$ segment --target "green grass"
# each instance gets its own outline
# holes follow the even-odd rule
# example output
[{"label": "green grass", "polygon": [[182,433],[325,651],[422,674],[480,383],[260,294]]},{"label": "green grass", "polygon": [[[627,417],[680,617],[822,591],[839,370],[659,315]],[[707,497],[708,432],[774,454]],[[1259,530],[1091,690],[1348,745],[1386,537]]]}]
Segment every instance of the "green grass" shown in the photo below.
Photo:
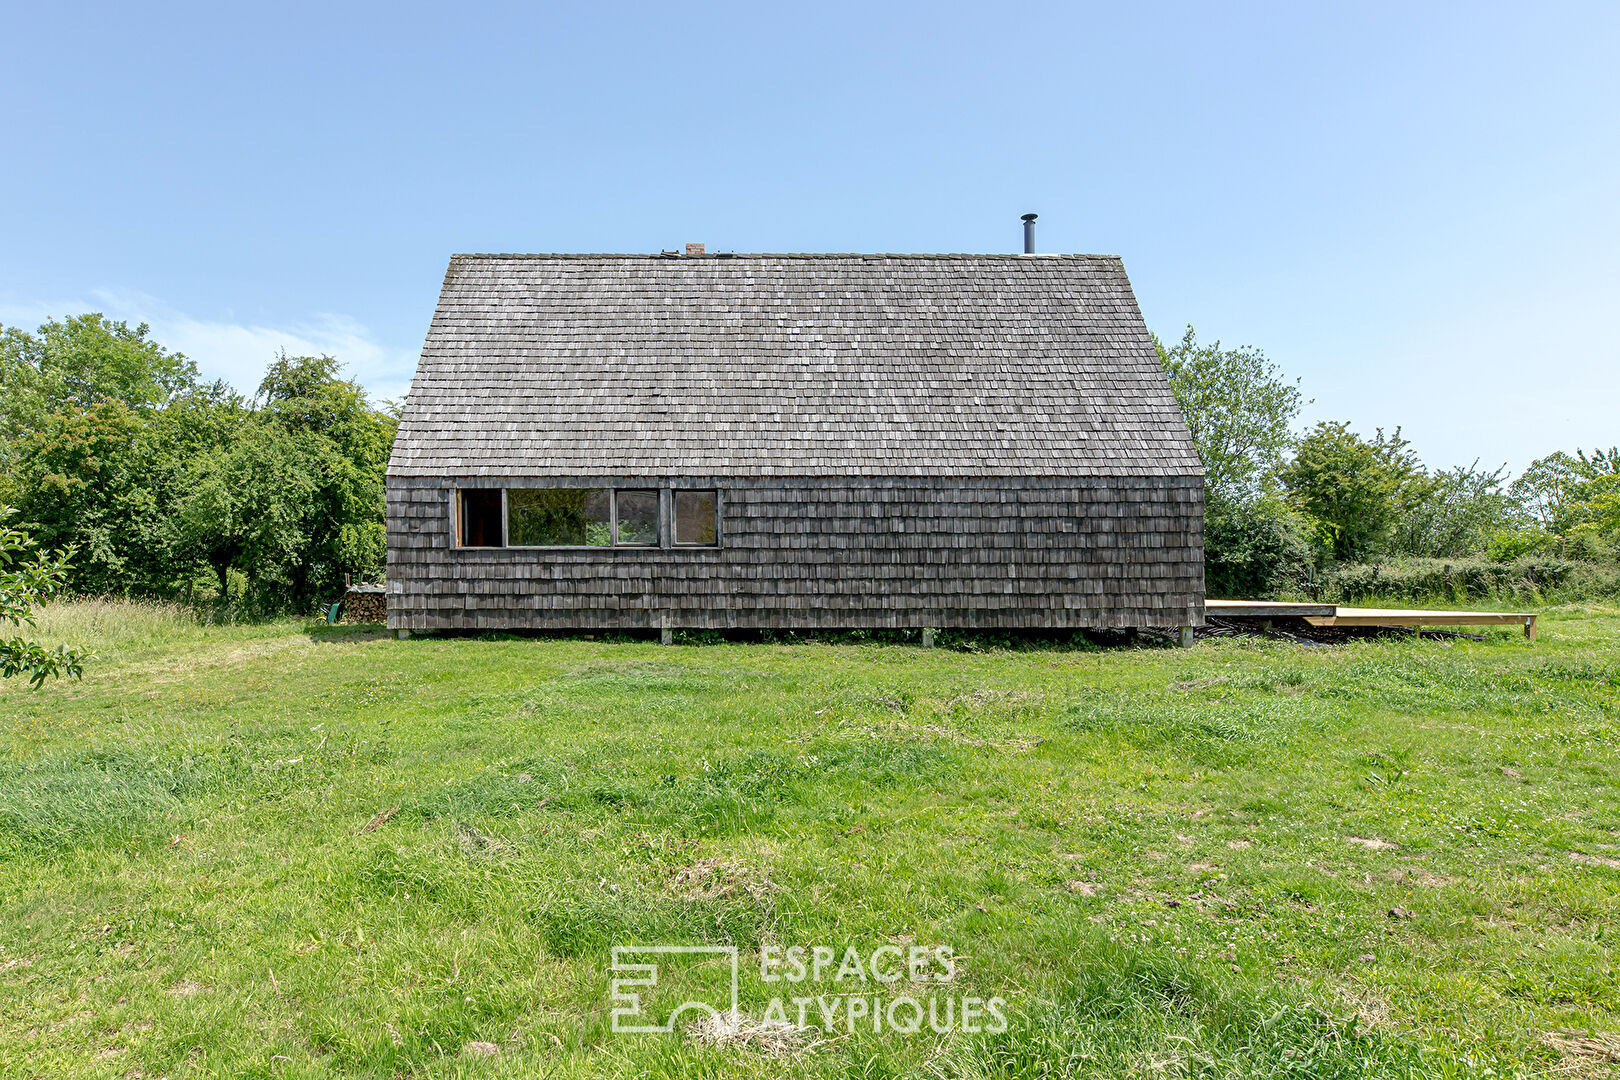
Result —
[{"label": "green grass", "polygon": [[[937,1076],[1539,1076],[1569,1067],[1546,1036],[1620,1030],[1614,915],[1620,904],[1620,610],[1591,605],[1548,612],[1533,646],[1509,628],[1476,643],[1384,639],[1325,649],[1228,639],[1193,648],[960,652],[885,645],[709,645],[692,647],[563,639],[411,639],[297,621],[215,626],[164,607],[85,603],[45,611],[40,632],[98,650],[83,683],[0,687],[0,1075],[21,1077],[774,1075]],[[846,1033],[782,1060],[749,1047],[610,1031],[609,952],[613,944],[735,944],[743,951],[742,1008],[758,1018],[774,990],[757,977],[760,946],[950,946],[962,960],[949,995],[1005,998],[1004,1033]]]}]

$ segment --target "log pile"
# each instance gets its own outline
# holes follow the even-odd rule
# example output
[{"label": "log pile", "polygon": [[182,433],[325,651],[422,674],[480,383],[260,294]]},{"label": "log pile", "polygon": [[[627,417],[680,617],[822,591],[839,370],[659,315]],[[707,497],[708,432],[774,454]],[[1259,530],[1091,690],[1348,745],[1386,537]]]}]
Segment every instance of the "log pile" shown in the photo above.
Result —
[{"label": "log pile", "polygon": [[386,597],[383,586],[378,585],[353,585],[346,590],[341,616],[342,623],[386,623]]}]

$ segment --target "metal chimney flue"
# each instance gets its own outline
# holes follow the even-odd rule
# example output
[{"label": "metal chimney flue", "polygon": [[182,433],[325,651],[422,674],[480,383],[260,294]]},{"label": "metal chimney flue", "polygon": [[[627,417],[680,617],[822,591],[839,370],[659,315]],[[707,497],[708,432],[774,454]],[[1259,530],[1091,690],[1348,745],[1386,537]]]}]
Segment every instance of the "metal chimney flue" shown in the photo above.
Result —
[{"label": "metal chimney flue", "polygon": [[1035,222],[1038,216],[1036,213],[1027,213],[1020,216],[1023,223],[1023,250],[1025,254],[1035,254]]}]

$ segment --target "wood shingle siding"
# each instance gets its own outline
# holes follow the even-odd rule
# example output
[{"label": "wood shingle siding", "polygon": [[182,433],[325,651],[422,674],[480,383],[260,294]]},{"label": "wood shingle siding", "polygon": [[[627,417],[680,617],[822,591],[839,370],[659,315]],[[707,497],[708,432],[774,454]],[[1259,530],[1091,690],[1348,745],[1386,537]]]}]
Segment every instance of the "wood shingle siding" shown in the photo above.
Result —
[{"label": "wood shingle siding", "polygon": [[745,480],[726,486],[722,545],[717,548],[554,550],[453,547],[444,486],[436,480],[394,479],[389,484],[389,626],[408,629],[591,628],[943,627],[1042,628],[1174,625],[1201,621],[1202,595],[1202,484],[1195,478],[1172,483],[1131,478],[1052,480]]},{"label": "wood shingle siding", "polygon": [[[396,439],[388,476],[389,626],[399,628],[1125,627],[1202,621],[1202,471],[1117,257],[1099,256],[848,256],[457,256],[452,261]],[[542,486],[641,489],[673,486],[719,490],[722,507],[718,548],[464,549],[454,544],[451,509],[458,488]]]}]

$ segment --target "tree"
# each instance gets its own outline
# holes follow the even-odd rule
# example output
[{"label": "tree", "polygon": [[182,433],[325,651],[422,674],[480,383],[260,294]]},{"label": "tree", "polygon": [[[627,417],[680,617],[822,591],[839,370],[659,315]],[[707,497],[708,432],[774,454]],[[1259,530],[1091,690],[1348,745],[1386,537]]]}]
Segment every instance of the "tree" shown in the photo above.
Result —
[{"label": "tree", "polygon": [[344,574],[377,575],[385,565],[384,476],[398,417],[372,407],[359,385],[339,377],[337,360],[327,357],[275,357],[251,404],[220,382],[202,383],[193,362],[150,341],[145,325],[136,328],[92,314],[45,323],[35,334],[0,328],[0,499],[20,508],[23,526],[45,546],[78,551],[64,587],[82,593],[189,595],[198,578],[210,572],[224,594],[235,572],[246,576],[253,604],[266,609],[303,610],[342,587]]},{"label": "tree", "polygon": [[289,602],[305,607],[317,597],[341,590],[345,573],[372,577],[382,572],[386,558],[384,477],[398,419],[371,406],[359,384],[339,378],[337,361],[329,356],[288,358],[284,352],[270,367],[256,397],[268,421],[295,436],[310,453],[315,484],[312,494],[312,510],[305,524],[308,543],[288,582]]},{"label": "tree", "polygon": [[192,463],[178,514],[183,543],[215,572],[222,601],[228,596],[230,571],[237,570],[257,587],[259,602],[265,602],[266,584],[287,581],[303,557],[309,539],[304,525],[314,512],[313,495],[318,483],[310,454],[283,430],[256,417],[232,447],[215,449]]},{"label": "tree", "polygon": [[1209,596],[1224,598],[1268,598],[1298,586],[1313,562],[1307,521],[1272,497],[1250,505],[1230,506],[1206,517],[1204,538],[1206,589]]},{"label": "tree", "polygon": [[1273,490],[1284,452],[1291,443],[1290,426],[1304,403],[1296,382],[1292,385],[1260,350],[1249,348],[1223,350],[1219,341],[1209,345],[1198,345],[1193,327],[1188,325],[1180,342],[1168,348],[1155,336],[1155,347],[1204,465],[1207,499],[1213,512],[1252,504]]},{"label": "tree", "polygon": [[109,320],[97,312],[44,323],[33,335],[15,328],[0,329],[0,421],[12,435],[17,429],[71,403],[83,406],[116,400],[135,410],[160,408],[199,383],[196,365],[182,354],[170,352],[148,338],[149,329],[144,323],[132,329],[125,322]]},{"label": "tree", "polygon": [[[59,590],[69,568],[69,553],[61,552],[51,555],[37,550],[36,542],[23,532],[5,524],[15,514],[11,507],[0,507],[0,623],[18,627],[34,624],[33,609]],[[0,641],[0,678],[26,674],[36,688],[47,678],[65,675],[80,677],[89,654],[59,645],[52,650],[18,635]]]},{"label": "tree", "polygon": [[0,495],[20,509],[24,526],[46,548],[74,548],[78,553],[64,587],[76,592],[171,595],[187,586],[199,560],[179,546],[175,508],[189,459],[230,437],[243,403],[221,383],[203,384],[192,361],[149,340],[147,329],[89,314],[45,323],[33,335],[12,328],[0,332]]},{"label": "tree", "polygon": [[1509,494],[1538,526],[1560,542],[1577,535],[1610,535],[1620,530],[1620,521],[1613,520],[1612,504],[1620,495],[1620,447],[1590,452],[1579,450],[1573,455],[1557,452],[1534,462],[1509,486]]},{"label": "tree", "polygon": [[1472,465],[1431,474],[1427,496],[1408,508],[1396,527],[1392,542],[1393,550],[1422,557],[1449,558],[1480,554],[1495,538],[1514,524],[1516,513],[1515,501],[1502,489],[1506,466],[1488,472],[1479,468],[1477,460]]},{"label": "tree", "polygon": [[1343,422],[1321,422],[1298,442],[1296,454],[1282,472],[1282,482],[1297,504],[1316,520],[1319,538],[1336,561],[1362,561],[1383,552],[1398,522],[1433,491],[1433,485],[1398,429],[1387,437],[1381,428],[1370,441],[1359,437]]},{"label": "tree", "polygon": [[66,586],[80,593],[172,595],[186,587],[200,560],[180,542],[176,508],[185,491],[190,461],[232,440],[246,414],[235,395],[219,396],[204,386],[157,410],[135,410],[116,398],[83,405],[70,401],[39,419],[37,426],[13,440],[9,495],[35,538],[48,547],[73,547],[79,552]]}]

